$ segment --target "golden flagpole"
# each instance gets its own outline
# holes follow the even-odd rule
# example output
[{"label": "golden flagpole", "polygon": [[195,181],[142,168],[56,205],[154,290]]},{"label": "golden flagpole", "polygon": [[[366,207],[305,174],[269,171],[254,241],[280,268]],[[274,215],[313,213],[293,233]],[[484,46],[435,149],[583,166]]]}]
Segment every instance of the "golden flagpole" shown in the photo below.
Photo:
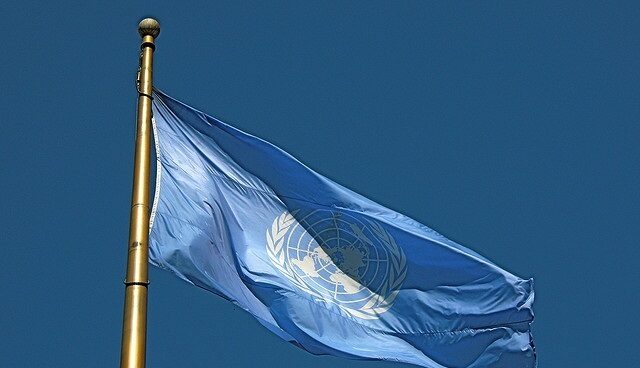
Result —
[{"label": "golden flagpole", "polygon": [[155,19],[147,18],[139,23],[138,31],[142,39],[141,47],[140,64],[137,81],[138,90],[137,123],[135,146],[134,173],[128,249],[128,261],[125,282],[125,297],[120,368],[144,368],[146,357],[146,339],[148,276],[148,243],[149,221],[150,169],[150,153],[152,130],[151,121],[153,52],[155,48],[154,41],[160,33],[159,23]]}]

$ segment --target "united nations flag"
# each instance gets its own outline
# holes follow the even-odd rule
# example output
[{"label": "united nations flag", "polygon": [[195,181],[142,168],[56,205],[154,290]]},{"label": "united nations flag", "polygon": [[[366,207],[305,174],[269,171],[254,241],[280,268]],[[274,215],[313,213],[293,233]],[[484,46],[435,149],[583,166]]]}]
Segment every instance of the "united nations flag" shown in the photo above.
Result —
[{"label": "united nations flag", "polygon": [[314,172],[280,149],[181,103],[157,91],[153,103],[153,124],[158,162],[156,193],[151,217],[150,260],[157,266],[171,271],[183,279],[228,299],[256,317],[264,326],[282,338],[314,354],[328,354],[357,359],[377,359],[405,362],[432,368],[457,367],[535,367],[535,351],[530,331],[533,297],[532,281],[512,275],[478,254],[440,235],[426,226],[351,191]]}]

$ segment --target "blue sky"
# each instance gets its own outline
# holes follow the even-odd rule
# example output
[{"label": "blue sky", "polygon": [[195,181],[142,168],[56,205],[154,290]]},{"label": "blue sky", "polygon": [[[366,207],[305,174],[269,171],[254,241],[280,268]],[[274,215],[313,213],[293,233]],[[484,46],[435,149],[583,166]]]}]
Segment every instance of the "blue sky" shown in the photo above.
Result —
[{"label": "blue sky", "polygon": [[[56,2],[6,1],[0,4],[0,65],[1,241],[0,367],[114,367],[119,359],[136,99],[134,84],[139,44],[137,21],[149,15],[159,18],[163,29],[157,42],[154,84],[169,94],[253,134],[277,144],[320,173],[387,206],[412,217],[480,253],[517,275],[537,281],[534,331],[541,367],[631,367],[637,347],[639,200],[639,58],[640,6],[631,2],[522,3],[508,2],[278,2],[200,1],[188,2]],[[238,307],[159,270],[151,269],[149,312],[148,367],[401,367],[405,365],[313,356],[277,339]]]}]

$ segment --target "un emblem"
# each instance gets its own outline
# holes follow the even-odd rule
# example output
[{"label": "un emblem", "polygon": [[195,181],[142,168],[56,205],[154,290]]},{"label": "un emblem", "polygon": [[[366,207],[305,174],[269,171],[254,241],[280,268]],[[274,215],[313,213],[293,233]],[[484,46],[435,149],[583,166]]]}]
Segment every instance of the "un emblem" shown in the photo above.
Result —
[{"label": "un emblem", "polygon": [[372,221],[363,222],[352,216],[341,212],[325,210],[317,210],[296,218],[288,211],[275,218],[270,229],[266,231],[267,253],[275,268],[292,282],[295,286],[322,301],[336,304],[342,310],[352,316],[367,319],[376,319],[391,307],[406,276],[406,257],[393,238],[380,224]]}]

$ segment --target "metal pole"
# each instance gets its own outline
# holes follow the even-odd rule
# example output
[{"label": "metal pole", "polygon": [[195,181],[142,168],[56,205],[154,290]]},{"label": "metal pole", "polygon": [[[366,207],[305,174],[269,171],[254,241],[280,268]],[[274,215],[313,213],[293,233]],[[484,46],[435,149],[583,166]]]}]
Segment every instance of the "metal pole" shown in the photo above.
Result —
[{"label": "metal pole", "polygon": [[134,173],[128,249],[128,260],[125,283],[125,299],[120,368],[144,368],[146,356],[146,340],[148,273],[149,198],[150,192],[150,153],[152,130],[151,121],[153,52],[155,48],[154,39],[159,35],[160,29],[159,24],[155,19],[147,18],[140,22],[138,30],[142,38],[138,87],[137,126],[135,146]]}]

